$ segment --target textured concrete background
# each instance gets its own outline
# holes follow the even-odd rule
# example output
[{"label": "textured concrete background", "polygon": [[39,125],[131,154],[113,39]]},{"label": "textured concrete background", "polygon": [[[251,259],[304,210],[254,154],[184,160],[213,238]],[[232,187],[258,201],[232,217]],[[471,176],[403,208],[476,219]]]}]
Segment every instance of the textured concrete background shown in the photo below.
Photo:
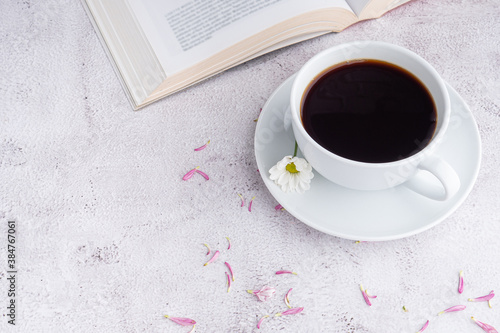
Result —
[{"label": "textured concrete background", "polygon": [[[482,332],[469,317],[473,316],[500,329],[500,306],[495,297],[491,309],[484,303],[469,303],[466,299],[500,289],[500,154],[500,42],[499,1],[415,0],[377,20],[360,23],[339,34],[331,34],[265,55],[152,105],[138,112],[133,112],[92,27],[79,1],[1,1],[0,46],[0,326],[1,332],[188,332],[191,328],[179,326],[162,316],[166,314],[195,319],[197,332],[255,332],[259,317],[286,309],[282,296],[292,287],[291,305],[305,307],[303,314],[266,320],[262,332],[416,332],[429,319],[428,332]],[[360,39],[387,41],[407,47],[427,59],[468,103],[477,121],[483,144],[483,160],[477,183],[462,207],[438,226],[415,236],[395,241],[360,244],[316,232],[287,213],[273,209],[276,203],[257,174],[253,148],[254,120],[270,94],[314,54],[338,43]],[[7,220],[16,220],[16,327],[8,325],[7,225]],[[276,296],[263,304],[245,290],[274,285]],[[211,178],[208,182],[197,176],[186,182],[180,179],[189,169],[199,165]],[[237,276],[230,292],[226,293],[224,260],[230,262]],[[207,257],[203,242],[222,253],[218,261],[204,268]],[[364,303],[358,287],[361,282],[377,297],[370,308]],[[467,304],[466,311],[436,316],[439,311],[457,304]],[[247,200],[256,195],[252,212],[240,207],[239,192]],[[465,292],[457,294],[458,272],[465,271]],[[300,275],[275,276],[275,270],[292,269]],[[200,153],[192,150],[210,139],[212,143]],[[232,248],[228,251],[226,237],[231,238]],[[401,311],[404,304],[410,312]]]}]

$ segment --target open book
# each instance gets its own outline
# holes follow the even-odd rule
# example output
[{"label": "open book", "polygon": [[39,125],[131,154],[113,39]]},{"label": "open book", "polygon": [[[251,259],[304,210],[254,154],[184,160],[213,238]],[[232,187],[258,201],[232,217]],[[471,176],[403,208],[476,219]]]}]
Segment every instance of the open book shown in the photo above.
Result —
[{"label": "open book", "polygon": [[139,108],[243,62],[285,46],[330,32],[338,32],[359,21],[378,17],[409,0],[199,0],[82,0],[122,83],[134,109]]}]

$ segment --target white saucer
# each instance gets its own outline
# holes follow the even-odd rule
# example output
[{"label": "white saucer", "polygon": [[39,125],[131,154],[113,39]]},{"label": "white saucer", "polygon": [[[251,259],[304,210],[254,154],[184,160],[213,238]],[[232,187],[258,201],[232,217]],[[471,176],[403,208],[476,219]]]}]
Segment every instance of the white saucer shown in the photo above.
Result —
[{"label": "white saucer", "polygon": [[456,91],[447,84],[447,88],[450,95],[452,111],[450,123],[444,141],[436,153],[450,164],[455,169],[461,180],[461,189],[452,199],[445,202],[438,202],[419,195],[402,186],[382,191],[358,191],[345,188],[330,182],[316,172],[311,184],[311,189],[303,194],[285,193],[269,179],[268,170],[286,155],[293,155],[294,145],[293,135],[284,130],[283,118],[289,102],[289,95],[295,74],[282,84],[271,96],[263,108],[257,124],[254,141],[257,164],[264,182],[275,199],[292,215],[311,227],[328,234],[352,240],[379,241],[403,238],[422,232],[440,223],[459,207],[471,191],[478,174],[481,156],[481,143],[476,123],[468,107]]}]

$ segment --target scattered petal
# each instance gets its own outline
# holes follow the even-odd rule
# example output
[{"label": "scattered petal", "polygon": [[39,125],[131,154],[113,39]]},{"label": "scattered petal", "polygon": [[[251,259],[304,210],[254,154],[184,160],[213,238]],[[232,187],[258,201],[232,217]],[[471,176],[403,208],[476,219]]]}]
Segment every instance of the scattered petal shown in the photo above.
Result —
[{"label": "scattered petal", "polygon": [[227,292],[229,293],[231,285],[231,279],[228,273],[226,272],[225,272],[227,279],[227,287],[228,285]]},{"label": "scattered petal", "polygon": [[195,323],[197,322],[193,320],[188,318],[171,317],[167,315],[166,315],[163,317],[167,318],[176,323],[183,326],[189,326],[197,324]]},{"label": "scattered petal", "polygon": [[198,148],[194,149],[194,151],[200,151],[206,148],[210,142],[210,140],[208,140],[208,142],[202,146]]},{"label": "scattered petal", "polygon": [[260,116],[261,111],[262,113],[262,108],[260,108],[259,115],[255,120],[254,118],[254,122],[257,122]]},{"label": "scattered petal", "polygon": [[489,333],[498,333],[498,331],[493,327],[492,326],[475,319],[476,318],[472,317],[470,318],[480,327],[486,332]]},{"label": "scattered petal", "polygon": [[204,264],[204,266],[206,266],[211,263],[215,261],[218,257],[219,255],[219,251],[217,250],[209,261]]},{"label": "scattered petal", "polygon": [[226,237],[226,238],[228,241],[228,249],[227,247],[228,250],[231,249],[231,242],[229,238],[230,237]]},{"label": "scattered petal", "polygon": [[404,305],[402,308],[404,312],[409,312],[409,311]]},{"label": "scattered petal", "polygon": [[424,331],[428,326],[429,325],[429,321],[428,319],[421,329],[417,332],[415,333],[420,333]]},{"label": "scattered petal", "polygon": [[195,326],[197,325],[193,325],[192,329],[188,332],[190,333],[195,333]]},{"label": "scattered petal", "polygon": [[462,269],[459,274],[459,282],[458,291],[461,295],[463,292],[464,286],[463,271]]},{"label": "scattered petal", "polygon": [[241,199],[241,206],[239,207],[243,207],[244,205],[244,199],[241,194],[237,193],[237,194]]},{"label": "scattered petal", "polygon": [[284,299],[285,301],[285,305],[286,303],[287,307],[291,309],[290,303],[289,301],[289,297],[293,288],[290,288],[288,292],[286,294]]},{"label": "scattered petal", "polygon": [[204,243],[202,244],[207,247],[208,251],[206,255],[209,255],[211,252],[211,250],[208,244]]},{"label": "scattered petal", "polygon": [[371,306],[372,305],[370,299],[371,298],[375,298],[378,296],[372,296],[368,294],[366,288],[365,290],[361,284],[360,285],[360,289],[362,293],[364,299],[367,305]]},{"label": "scattered petal", "polygon": [[235,281],[234,274],[232,268],[228,262],[225,262],[225,264],[228,268],[231,274],[232,280],[233,281]]},{"label": "scattered petal", "polygon": [[356,241],[355,244],[364,243],[369,241]]},{"label": "scattered petal", "polygon": [[274,316],[291,315],[297,314],[302,312],[304,308],[303,307],[299,307],[297,308],[293,308],[285,311],[281,313],[278,313]]},{"label": "scattered petal", "polygon": [[274,295],[276,291],[275,288],[267,286],[264,286],[261,290],[255,291],[251,290],[247,290],[248,293],[256,295],[260,301],[266,301]]},{"label": "scattered petal", "polygon": [[491,305],[490,301],[495,295],[493,290],[487,295],[476,298],[469,298],[468,301],[473,302],[482,302],[486,301],[488,302],[490,307],[491,307]]},{"label": "scattered petal", "polygon": [[280,270],[282,271],[278,271],[274,274],[278,275],[285,274],[291,274],[298,275],[297,273],[287,270]]},{"label": "scattered petal", "polygon": [[251,199],[248,207],[248,211],[251,212],[253,202],[255,198],[255,197],[255,196],[251,198],[253,199]]},{"label": "scattered petal", "polygon": [[257,328],[260,329],[260,327],[265,318],[268,318],[269,316],[270,315],[266,315],[260,319],[257,325]]},{"label": "scattered petal", "polygon": [[438,313],[438,315],[441,315],[445,313],[451,312],[462,311],[466,309],[466,306],[462,305],[458,305],[449,308]]},{"label": "scattered petal", "polygon": [[187,180],[191,178],[197,170],[198,168],[199,170],[199,166],[197,166],[197,167],[189,171],[184,175],[182,179],[186,181]]},{"label": "scattered petal", "polygon": [[209,176],[203,172],[197,169],[194,171],[198,173],[205,178],[207,180],[209,180]]}]

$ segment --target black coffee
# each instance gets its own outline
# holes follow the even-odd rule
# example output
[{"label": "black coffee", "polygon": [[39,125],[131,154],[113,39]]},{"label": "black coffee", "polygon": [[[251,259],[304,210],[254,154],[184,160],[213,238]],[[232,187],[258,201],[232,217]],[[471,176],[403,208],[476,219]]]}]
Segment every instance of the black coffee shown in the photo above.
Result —
[{"label": "black coffee", "polygon": [[346,158],[357,161],[375,163],[392,162],[411,156],[425,147],[432,137],[436,128],[437,114],[431,95],[423,84],[414,76],[406,70],[385,62],[373,60],[357,60],[352,62],[341,64],[327,70],[321,74],[311,83],[302,100],[302,120],[305,129],[314,140],[329,151]]}]

